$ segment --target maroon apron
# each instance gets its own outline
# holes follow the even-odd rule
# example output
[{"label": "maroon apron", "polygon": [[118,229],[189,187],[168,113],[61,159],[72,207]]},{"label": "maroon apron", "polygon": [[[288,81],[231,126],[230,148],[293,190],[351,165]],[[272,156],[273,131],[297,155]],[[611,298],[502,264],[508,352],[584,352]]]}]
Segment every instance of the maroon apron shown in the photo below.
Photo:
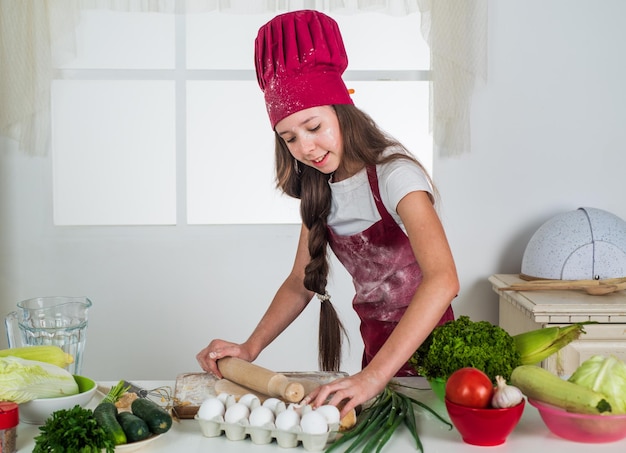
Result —
[{"label": "maroon apron", "polygon": [[[329,243],[336,256],[352,276],[356,292],[353,301],[353,306],[361,321],[360,330],[365,346],[362,363],[363,368],[369,363],[390,335],[405,311],[422,279],[422,273],[413,253],[408,237],[385,208],[380,196],[376,168],[367,166],[367,173],[370,186],[381,219],[362,232],[348,236],[337,235],[329,228]],[[415,370],[410,364],[406,363],[395,376],[413,376],[417,374]],[[450,305],[438,323],[442,324],[455,318]]]}]

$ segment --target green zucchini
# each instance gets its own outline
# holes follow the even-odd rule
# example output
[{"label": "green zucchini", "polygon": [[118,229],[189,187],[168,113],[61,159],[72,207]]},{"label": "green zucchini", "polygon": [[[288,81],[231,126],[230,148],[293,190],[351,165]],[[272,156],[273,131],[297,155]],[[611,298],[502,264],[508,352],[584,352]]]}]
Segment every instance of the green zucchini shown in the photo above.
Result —
[{"label": "green zucchini", "polygon": [[587,388],[561,378],[547,370],[535,365],[521,365],[514,369],[510,378],[511,384],[517,387],[528,397],[563,409],[570,412],[592,414],[611,413],[611,408],[610,404],[604,395]]},{"label": "green zucchini", "polygon": [[115,445],[127,444],[127,438],[123,429],[117,419],[117,408],[112,402],[102,402],[95,407],[93,414],[95,419],[102,428],[109,436]]},{"label": "green zucchini", "polygon": [[172,422],[172,417],[166,410],[152,401],[146,398],[138,398],[132,402],[131,407],[132,413],[145,421],[152,433],[157,434],[161,434],[166,432],[171,428]]},{"label": "green zucchini", "polygon": [[117,413],[117,419],[126,435],[128,442],[135,442],[143,440],[150,436],[151,434],[150,430],[147,424],[144,420],[130,412],[125,411]]}]

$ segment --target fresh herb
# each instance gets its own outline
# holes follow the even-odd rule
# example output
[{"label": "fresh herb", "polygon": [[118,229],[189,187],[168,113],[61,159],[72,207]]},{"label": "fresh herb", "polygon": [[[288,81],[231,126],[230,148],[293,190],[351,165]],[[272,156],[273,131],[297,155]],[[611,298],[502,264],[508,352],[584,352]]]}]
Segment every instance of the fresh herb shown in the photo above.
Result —
[{"label": "fresh herb", "polygon": [[409,361],[415,368],[418,373],[428,379],[440,378],[446,380],[456,370],[466,367],[474,367],[484,371],[493,381],[498,375],[508,380],[514,368],[521,364],[521,356],[511,335],[501,327],[494,325],[487,321],[471,321],[468,316],[462,316],[435,328],[418,349]]},{"label": "fresh herb", "polygon": [[371,405],[367,406],[359,415],[356,424],[330,445],[326,453],[332,452],[338,447],[349,443],[348,449],[344,449],[344,453],[352,452],[361,447],[363,453],[375,452],[379,453],[401,424],[406,425],[415,441],[416,449],[423,452],[423,447],[417,431],[414,408],[414,404],[431,413],[452,429],[452,425],[427,405],[395,390],[393,384],[389,384],[382,393],[377,396]]},{"label": "fresh herb", "polygon": [[33,453],[99,453],[103,450],[109,453],[114,453],[115,446],[113,442],[99,425],[93,415],[93,411],[77,405],[68,410],[63,409],[54,412],[39,429],[41,433],[35,438],[35,445]]},{"label": "fresh herb", "polygon": [[116,385],[110,389],[101,402],[106,402],[115,403],[130,389],[130,385],[128,385],[124,380],[120,380],[117,385]]}]

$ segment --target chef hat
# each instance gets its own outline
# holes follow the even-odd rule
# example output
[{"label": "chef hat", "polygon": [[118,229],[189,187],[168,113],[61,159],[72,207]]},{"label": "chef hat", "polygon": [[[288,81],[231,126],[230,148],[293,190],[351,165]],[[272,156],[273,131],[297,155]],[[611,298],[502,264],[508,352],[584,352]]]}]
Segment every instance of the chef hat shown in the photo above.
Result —
[{"label": "chef hat", "polygon": [[317,106],[339,104],[354,104],[341,77],[348,64],[347,56],[340,31],[336,22],[325,14],[311,10],[300,10],[279,15],[260,28],[255,43],[255,64],[258,83],[263,92],[272,128],[281,120],[290,115],[304,109]]}]

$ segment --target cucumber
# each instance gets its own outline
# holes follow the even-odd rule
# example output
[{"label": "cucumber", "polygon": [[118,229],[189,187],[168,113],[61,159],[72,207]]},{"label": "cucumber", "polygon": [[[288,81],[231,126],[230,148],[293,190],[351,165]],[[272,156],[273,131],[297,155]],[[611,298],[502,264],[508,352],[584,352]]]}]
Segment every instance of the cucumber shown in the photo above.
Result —
[{"label": "cucumber", "polygon": [[137,442],[145,439],[151,435],[150,429],[144,420],[130,412],[119,412],[117,415],[117,419],[126,435],[128,442]]},{"label": "cucumber", "polygon": [[98,423],[109,436],[115,445],[127,444],[127,438],[123,429],[117,419],[117,408],[113,403],[107,402],[102,402],[97,405],[93,412],[94,417]]},{"label": "cucumber", "polygon": [[132,413],[145,421],[152,433],[157,434],[161,434],[166,432],[171,428],[172,422],[172,417],[166,410],[152,401],[146,398],[138,398],[132,402],[131,407]]}]

